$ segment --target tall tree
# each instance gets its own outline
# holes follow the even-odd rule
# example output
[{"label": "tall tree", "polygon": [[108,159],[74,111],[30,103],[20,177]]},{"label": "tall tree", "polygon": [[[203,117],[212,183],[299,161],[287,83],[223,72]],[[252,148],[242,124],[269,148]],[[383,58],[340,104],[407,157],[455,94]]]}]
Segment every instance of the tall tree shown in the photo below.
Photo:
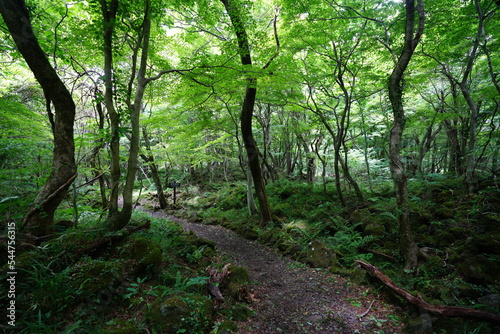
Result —
[{"label": "tall tree", "polygon": [[[396,191],[396,199],[399,212],[398,216],[400,244],[401,250],[405,259],[405,268],[410,269],[416,267],[418,258],[418,248],[414,240],[410,219],[407,183],[407,177],[404,163],[401,156],[402,137],[406,122],[405,110],[403,102],[404,73],[422,36],[424,27],[424,13],[423,0],[417,0],[417,5],[414,0],[405,0],[406,11],[405,32],[403,49],[389,78],[388,85],[389,98],[391,102],[394,117],[393,126],[390,132],[389,159],[389,164]],[[415,30],[416,25],[415,20],[416,15],[418,15],[417,29]]]},{"label": "tall tree", "polygon": [[[249,74],[240,118],[241,124],[241,132],[248,158],[248,163],[252,176],[256,193],[260,208],[261,214],[261,222],[264,223],[272,220],[270,207],[261,168],[258,149],[256,142],[253,135],[252,126],[253,113],[254,109],[257,91],[257,79]],[[252,65],[252,61],[249,41],[244,22],[237,3],[233,0],[221,0],[229,16],[237,37],[238,45],[238,49],[242,65],[249,69]]]},{"label": "tall tree", "polygon": [[51,115],[51,102],[55,110],[55,115],[53,123],[54,151],[51,174],[45,184],[39,192],[31,208],[25,217],[23,225],[29,232],[37,236],[46,235],[50,230],[53,220],[55,211],[65,196],[69,187],[77,175],[74,154],[73,128],[75,116],[75,105],[70,93],[48,60],[45,53],[40,46],[33,30],[28,12],[24,0],[1,0],[0,5],[0,12],[17,47],[44,91],[49,115]]},{"label": "tall tree", "polygon": [[110,119],[111,129],[111,194],[107,222],[109,229],[116,230],[122,228],[129,222],[133,207],[133,191],[138,163],[140,136],[139,119],[146,85],[155,78],[146,78],[147,63],[149,48],[151,25],[149,0],[144,1],[143,16],[138,26],[133,29],[138,35],[130,38],[129,44],[132,51],[131,71],[125,96],[125,102],[130,120],[130,133],[129,138],[130,144],[123,193],[123,205],[120,211],[118,202],[120,179],[120,135],[121,117],[115,105],[115,93],[116,77],[113,72],[114,66],[113,41],[114,32],[117,21],[117,15],[120,4],[119,0],[111,0],[108,4],[107,0],[101,0],[101,8],[104,25],[103,35],[104,39],[105,103]]}]

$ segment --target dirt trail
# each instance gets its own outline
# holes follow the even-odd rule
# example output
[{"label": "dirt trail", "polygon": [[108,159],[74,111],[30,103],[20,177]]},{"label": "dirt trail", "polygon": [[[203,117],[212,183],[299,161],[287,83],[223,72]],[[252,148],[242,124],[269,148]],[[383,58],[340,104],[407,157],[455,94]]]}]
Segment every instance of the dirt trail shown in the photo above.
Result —
[{"label": "dirt trail", "polygon": [[[244,322],[239,323],[239,334],[263,334],[280,333],[295,334],[318,333],[401,333],[401,329],[394,326],[387,316],[396,313],[393,307],[386,305],[381,299],[366,292],[367,288],[363,288],[352,285],[345,278],[306,267],[279,254],[274,250],[254,241],[249,241],[222,227],[192,223],[158,211],[149,213],[153,216],[170,219],[178,223],[186,230],[192,231],[197,235],[215,242],[219,250],[229,257],[233,263],[247,268],[252,282],[252,289],[257,300],[249,306],[255,311],[256,316]],[[369,312],[362,317],[359,316],[370,308]]]}]

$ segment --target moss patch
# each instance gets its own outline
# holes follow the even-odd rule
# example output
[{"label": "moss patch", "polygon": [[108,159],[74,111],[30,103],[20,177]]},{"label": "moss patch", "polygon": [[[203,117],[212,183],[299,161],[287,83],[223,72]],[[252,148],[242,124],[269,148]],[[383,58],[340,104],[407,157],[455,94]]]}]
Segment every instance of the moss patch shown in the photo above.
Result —
[{"label": "moss patch", "polygon": [[211,326],[213,319],[213,304],[211,300],[203,296],[195,294],[171,295],[159,303],[146,315],[149,321],[153,326],[164,333],[174,334],[184,329],[188,333],[203,333]]}]

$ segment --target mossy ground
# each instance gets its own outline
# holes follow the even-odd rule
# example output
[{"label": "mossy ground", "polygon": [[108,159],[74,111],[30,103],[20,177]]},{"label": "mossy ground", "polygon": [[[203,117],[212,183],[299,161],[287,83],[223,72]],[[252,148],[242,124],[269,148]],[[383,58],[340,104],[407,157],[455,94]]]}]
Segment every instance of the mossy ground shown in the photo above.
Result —
[{"label": "mossy ground", "polygon": [[[477,298],[500,294],[500,282],[497,277],[500,269],[500,189],[494,181],[477,182],[477,193],[473,196],[468,195],[459,181],[441,177],[422,180],[412,180],[409,187],[410,193],[411,217],[416,242],[423,252],[417,269],[410,273],[403,270],[403,260],[399,254],[397,211],[390,181],[375,184],[373,192],[365,191],[367,204],[341,207],[332,185],[310,184],[303,182],[281,180],[268,184],[268,192],[274,217],[273,222],[265,226],[258,225],[258,217],[249,217],[242,201],[246,190],[244,184],[233,184],[212,189],[185,206],[186,217],[196,212],[199,220],[222,225],[249,239],[255,239],[309,264],[307,244],[319,241],[333,251],[336,259],[331,266],[332,272],[348,275],[358,282],[367,282],[366,278],[359,280],[359,273],[353,265],[353,260],[358,259],[366,260],[380,268],[399,285],[409,291],[423,295],[432,303],[470,307],[500,313],[500,305],[492,303],[486,305]],[[450,323],[454,325],[453,333],[466,333],[475,325],[479,332],[490,333],[495,330],[491,325],[453,319],[436,321],[434,329],[438,332],[450,332]],[[351,198],[347,203],[356,203],[356,198]],[[381,288],[382,293],[388,292]]]},{"label": "mossy ground", "polygon": [[[16,305],[19,316],[17,326],[19,333],[144,333],[146,328],[153,329],[158,333],[208,333],[215,325],[215,311],[213,303],[207,292],[205,270],[206,266],[223,266],[225,260],[219,257],[212,242],[183,231],[179,225],[165,219],[153,219],[144,213],[136,212],[129,226],[139,226],[151,219],[151,228],[135,232],[91,255],[78,253],[98,240],[119,232],[107,233],[98,219],[84,219],[78,226],[69,226],[35,249],[17,255],[18,268]],[[183,303],[176,314],[171,314],[168,325],[153,314],[174,299]],[[220,314],[220,321],[231,319]],[[98,216],[88,213],[94,218]]]},{"label": "mossy ground", "polygon": [[[406,305],[368,277],[362,275],[352,264],[355,259],[366,260],[380,268],[399,285],[415,294],[419,293],[430,302],[479,308],[499,313],[498,299],[488,297],[499,295],[500,190],[494,183],[479,184],[476,196],[468,196],[456,180],[415,180],[410,183],[412,225],[418,245],[425,253],[415,272],[404,272],[398,249],[396,208],[390,182],[375,185],[374,192],[366,192],[368,205],[355,205],[345,208],[341,207],[331,184],[324,185],[282,180],[269,184],[268,191],[274,216],[273,222],[261,227],[256,216],[249,217],[245,205],[245,184],[219,185],[207,190],[179,194],[175,214],[200,222],[223,225],[250,239],[256,239],[296,259],[307,262],[308,245],[319,242],[330,250],[334,260],[328,263],[330,271],[348,276],[357,283],[374,285],[388,302]],[[79,225],[59,224],[54,236],[37,247],[22,247],[16,258],[19,271],[16,300],[19,314],[24,314],[18,325],[20,333],[59,333],[79,330],[83,333],[140,333],[153,326],[151,312],[175,296],[200,296],[199,302],[186,302],[187,321],[179,325],[178,332],[192,333],[193,323],[209,309],[201,300],[208,300],[203,286],[206,266],[226,263],[215,253],[213,243],[184,232],[177,224],[136,212],[130,225],[138,226],[151,218],[152,228],[132,234],[94,256],[75,256],[75,252],[110,234],[103,229],[100,213],[87,206],[85,211],[81,211]],[[237,292],[224,310],[211,317],[211,325],[197,327],[196,332],[226,333],[234,330],[233,320],[238,320],[240,315],[232,305],[239,297]],[[442,319],[433,323],[436,333],[468,333],[472,329],[479,333],[494,333],[491,325],[453,319]],[[409,318],[418,318],[418,311],[408,307]],[[68,220],[64,213],[69,209],[61,208],[61,218]],[[235,291],[242,292],[245,285],[239,285]],[[355,198],[349,198],[349,203],[356,203]]]}]

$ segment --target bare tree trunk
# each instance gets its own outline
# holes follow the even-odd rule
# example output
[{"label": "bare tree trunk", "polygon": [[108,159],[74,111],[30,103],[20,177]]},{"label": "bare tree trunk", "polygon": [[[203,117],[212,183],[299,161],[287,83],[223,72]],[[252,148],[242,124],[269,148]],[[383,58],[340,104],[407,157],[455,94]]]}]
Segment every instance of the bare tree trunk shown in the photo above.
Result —
[{"label": "bare tree trunk", "polygon": [[421,174],[423,173],[422,168],[422,164],[425,156],[430,150],[433,142],[438,134],[441,130],[442,126],[441,124],[435,129],[433,130],[435,123],[436,116],[439,111],[434,114],[431,124],[427,127],[426,132],[423,137],[421,143],[418,137],[416,139],[418,147],[418,155],[412,157],[411,162],[409,165],[407,176],[411,178],[417,175],[417,172]]},{"label": "bare tree trunk", "polygon": [[118,131],[119,127],[119,115],[115,108],[113,98],[113,53],[112,49],[114,28],[118,6],[118,0],[111,0],[108,6],[107,0],[101,0],[101,6],[104,22],[103,42],[104,50],[104,78],[105,84],[104,103],[109,116],[111,140],[110,145],[110,156],[111,160],[110,167],[110,194],[108,212],[108,217],[119,214],[118,199],[119,195],[120,171],[120,136]]},{"label": "bare tree trunk", "polygon": [[75,114],[75,105],[70,93],[51,65],[39,44],[32,28],[28,12],[24,0],[1,0],[0,5],[0,12],[15,43],[43,90],[49,107],[51,101],[55,109],[55,118],[53,124],[54,148],[51,174],[45,184],[39,192],[30,210],[24,218],[23,226],[30,233],[39,236],[48,234],[53,223],[54,212],[66,195],[69,188],[76,177],[76,167],[74,155],[74,139],[73,129]]},{"label": "bare tree trunk", "polygon": [[[358,184],[355,179],[351,175],[349,167],[347,163],[347,156],[344,157],[346,158],[342,158],[342,156],[340,156],[339,162],[344,172],[345,177],[348,181],[350,185],[354,188],[354,191],[359,202],[359,203],[363,204],[364,202],[364,197]],[[345,155],[347,155],[347,150],[345,150],[346,154]]]},{"label": "bare tree trunk", "polygon": [[367,131],[366,127],[365,120],[364,108],[361,107],[360,110],[362,126],[363,137],[364,143],[364,150],[363,148],[364,156],[364,160],[366,168],[367,174],[367,179],[369,187],[371,193],[373,193],[373,189],[371,173],[370,166],[368,158],[368,144]]},{"label": "bare tree trunk", "polygon": [[[106,192],[106,186],[104,176],[101,172],[101,168],[99,156],[100,151],[104,146],[104,139],[100,138],[93,149],[92,154],[90,158],[90,163],[94,176],[98,178],[101,200],[102,205],[101,206],[104,211],[108,207],[108,200]],[[99,131],[104,129],[104,125],[105,119],[103,110],[101,102],[97,102],[95,107],[98,115],[98,127]],[[95,96],[97,99],[97,90]]]},{"label": "bare tree trunk", "polygon": [[[256,195],[259,203],[261,215],[261,224],[272,220],[270,207],[260,164],[258,149],[253,135],[252,126],[252,120],[257,90],[256,86],[258,81],[250,76],[247,80],[247,85],[241,113],[241,126],[242,136],[248,158],[248,163],[252,176]],[[239,47],[239,51],[242,65],[251,67],[252,63],[248,38],[239,10],[232,0],[221,0],[233,25],[237,38]]]},{"label": "bare tree trunk", "polygon": [[[418,249],[414,239],[410,221],[408,195],[407,182],[407,177],[401,155],[402,136],[406,122],[406,118],[403,103],[403,80],[404,72],[410,61],[416,47],[419,42],[423,32],[424,24],[424,12],[422,0],[418,0],[417,8],[415,8],[415,0],[405,0],[406,9],[405,40],[403,49],[389,79],[388,86],[389,97],[392,105],[394,120],[393,126],[390,132],[389,161],[391,174],[395,185],[396,199],[399,212],[398,218],[399,224],[399,234],[401,251],[405,259],[405,269],[412,269],[416,267],[417,261]],[[415,10],[417,10],[419,19],[417,32],[415,34]]]}]

